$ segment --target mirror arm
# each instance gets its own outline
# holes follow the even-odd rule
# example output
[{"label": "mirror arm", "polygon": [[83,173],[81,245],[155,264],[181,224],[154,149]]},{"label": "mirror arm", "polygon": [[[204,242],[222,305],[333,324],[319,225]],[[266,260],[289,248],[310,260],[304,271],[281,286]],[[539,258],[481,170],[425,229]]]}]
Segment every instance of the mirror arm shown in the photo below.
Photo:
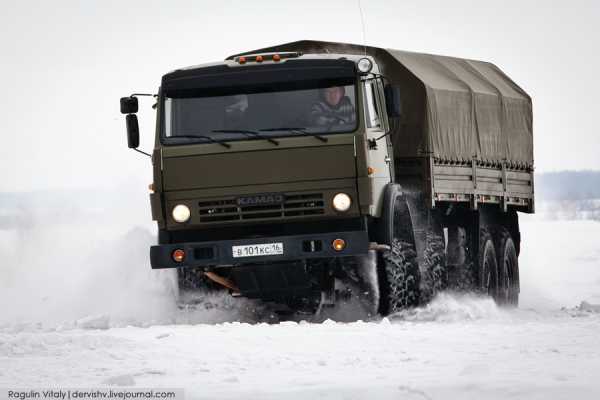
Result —
[{"label": "mirror arm", "polygon": [[158,95],[156,94],[139,93],[133,93],[135,94],[131,94],[130,97],[146,96],[151,97],[158,97]]},{"label": "mirror arm", "polygon": [[391,132],[391,130],[389,130],[389,131],[378,137],[372,140],[378,141],[386,136],[388,136]]},{"label": "mirror arm", "polygon": [[134,151],[135,149],[135,151],[145,155],[149,157],[152,157],[151,154],[145,152],[136,148],[133,148]]},{"label": "mirror arm", "polygon": [[391,133],[391,131],[389,131],[376,138],[368,139],[367,140],[369,149],[372,150],[378,149],[377,148],[377,143],[378,141]]}]

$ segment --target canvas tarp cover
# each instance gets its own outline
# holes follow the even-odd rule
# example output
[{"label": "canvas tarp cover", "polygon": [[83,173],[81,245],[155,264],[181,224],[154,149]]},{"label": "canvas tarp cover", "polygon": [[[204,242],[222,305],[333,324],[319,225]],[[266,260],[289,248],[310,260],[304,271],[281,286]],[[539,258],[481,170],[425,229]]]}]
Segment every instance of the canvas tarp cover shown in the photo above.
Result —
[{"label": "canvas tarp cover", "polygon": [[300,41],[243,53],[247,54],[278,51],[298,51],[309,53],[367,54],[375,58],[392,85],[399,85],[404,114],[400,121],[392,122],[392,135],[396,155],[402,157],[429,155],[444,161],[468,162],[475,158],[481,161],[496,164],[506,162],[511,166],[531,168],[533,164],[532,108],[530,97],[497,67],[490,63],[450,57],[339,43],[312,41]]}]

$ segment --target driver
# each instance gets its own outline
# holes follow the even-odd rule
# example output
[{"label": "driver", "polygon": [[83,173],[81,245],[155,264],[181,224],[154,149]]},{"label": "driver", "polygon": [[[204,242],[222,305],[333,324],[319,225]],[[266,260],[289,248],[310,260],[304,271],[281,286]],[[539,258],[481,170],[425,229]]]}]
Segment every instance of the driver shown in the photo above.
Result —
[{"label": "driver", "polygon": [[224,125],[225,129],[240,129],[243,125],[245,121],[246,111],[248,107],[248,100],[247,95],[244,94],[236,95],[224,98],[227,103],[224,109],[225,115],[225,120]]},{"label": "driver", "polygon": [[336,86],[325,88],[320,90],[320,100],[313,105],[310,112],[310,118],[311,124],[318,126],[329,126],[354,124],[356,119],[355,109],[349,97],[345,96],[345,89],[341,86]]}]

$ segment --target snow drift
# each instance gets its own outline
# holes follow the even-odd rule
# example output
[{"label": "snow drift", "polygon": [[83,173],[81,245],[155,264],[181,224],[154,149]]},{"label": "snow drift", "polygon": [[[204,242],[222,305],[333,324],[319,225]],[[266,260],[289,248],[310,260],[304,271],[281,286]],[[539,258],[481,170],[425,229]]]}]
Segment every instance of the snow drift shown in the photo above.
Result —
[{"label": "snow drift", "polygon": [[[154,227],[145,220],[145,213],[134,214],[133,222],[127,210],[135,208],[133,204],[105,201],[112,206],[105,209],[81,210],[71,219],[61,217],[60,222],[44,223],[49,218],[36,209],[19,211],[30,216],[28,223],[16,229],[0,230],[0,326],[10,327],[75,328],[98,329],[131,325],[219,323],[229,321],[258,322],[277,322],[277,318],[269,308],[257,301],[230,298],[227,294],[209,296],[200,304],[184,308],[177,307],[176,271],[149,269],[148,248],[155,240]],[[573,308],[583,301],[600,305],[600,252],[596,238],[600,236],[600,224],[594,221],[548,221],[537,216],[521,215],[523,243],[521,258],[521,309],[534,309],[538,312],[558,310],[562,307]],[[473,296],[444,294],[425,307],[391,316],[392,321],[425,321],[440,322],[502,318],[508,311],[498,309],[491,300]],[[324,317],[345,320],[343,313],[327,312]],[[128,228],[135,221],[139,227]]]}]

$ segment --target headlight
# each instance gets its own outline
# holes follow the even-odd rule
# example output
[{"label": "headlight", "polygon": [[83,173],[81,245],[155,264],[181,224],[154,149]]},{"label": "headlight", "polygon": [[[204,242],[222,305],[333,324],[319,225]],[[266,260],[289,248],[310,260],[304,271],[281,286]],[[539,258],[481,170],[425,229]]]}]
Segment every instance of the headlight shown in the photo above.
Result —
[{"label": "headlight", "polygon": [[174,207],[172,211],[172,216],[175,221],[181,223],[188,221],[191,215],[190,209],[185,205],[179,204]]},{"label": "headlight", "polygon": [[352,203],[350,196],[344,193],[339,193],[334,196],[333,201],[333,206],[335,210],[342,212],[348,211]]}]

